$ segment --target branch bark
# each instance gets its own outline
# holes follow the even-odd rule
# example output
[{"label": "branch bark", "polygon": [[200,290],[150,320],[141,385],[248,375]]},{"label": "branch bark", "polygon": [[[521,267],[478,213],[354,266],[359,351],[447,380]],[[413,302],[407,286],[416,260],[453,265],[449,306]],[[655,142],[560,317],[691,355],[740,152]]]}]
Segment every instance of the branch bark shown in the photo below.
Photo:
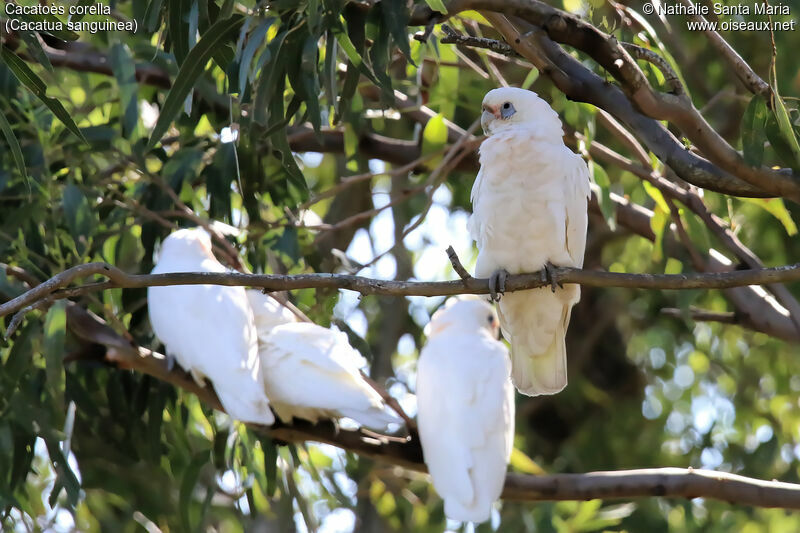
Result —
[{"label": "branch bark", "polygon": [[[618,87],[609,83],[586,67],[579,61],[567,53],[547,36],[543,30],[534,31],[530,39],[522,39],[517,28],[501,15],[487,12],[483,14],[517,51],[553,80],[556,86],[571,99],[589,103],[607,111],[623,123],[666,165],[673,169],[681,179],[703,188],[730,195],[750,197],[764,197],[773,195],[741,179],[688,150],[683,145],[665,126],[637,110],[626,94]],[[531,39],[535,39],[537,44],[532,44]]]},{"label": "branch bark", "polygon": [[[652,469],[535,476],[511,473],[507,475],[502,498],[507,500],[532,501],[610,499],[626,499],[654,497],[693,498],[700,497],[762,507],[800,509],[800,485],[773,481],[765,481],[722,472],[675,468],[656,468]],[[223,410],[211,384],[200,388],[188,374],[177,368],[169,370],[164,356],[130,343],[115,332],[98,317],[74,303],[67,307],[68,327],[82,340],[107,347],[106,360],[122,367],[145,373],[195,394],[205,403],[215,409]],[[383,462],[422,472],[426,470],[418,437],[413,430],[405,442],[373,435],[368,436],[358,431],[338,429],[330,422],[312,423],[295,421],[291,424],[276,423],[272,426],[249,425],[254,431],[268,434],[271,438],[287,442],[311,441],[325,443]]]},{"label": "branch bark", "polygon": [[[483,14],[514,49],[552,79],[567,96],[602,107],[630,126],[665,163],[673,167],[682,178],[699,186],[723,192],[719,187],[740,189],[745,194],[727,193],[748,196],[779,195],[800,202],[800,179],[789,169],[754,168],[746,164],[743,159],[708,123],[685,95],[667,94],[654,91],[636,62],[614,38],[576,17],[537,0],[454,0],[448,4],[448,17],[468,9],[487,10]],[[685,165],[687,157],[683,157],[683,168],[675,168],[664,156],[666,151],[678,157],[678,149],[690,153],[656,120],[668,120],[680,128],[710,161],[694,156],[694,169]],[[563,64],[567,55],[555,42],[569,45],[589,55],[621,83],[622,90],[604,81],[572,57],[568,73]],[[520,17],[539,30],[533,37],[539,44],[525,47],[518,31],[500,14]],[[423,7],[414,11],[412,23],[419,23],[427,15],[434,16]],[[608,100],[618,90],[623,100],[615,99],[613,108],[600,104],[597,100]],[[701,184],[684,170],[702,170],[698,177],[707,184]],[[651,146],[653,137],[659,129],[659,147]],[[637,118],[634,125],[625,115]],[[707,173],[715,175],[716,180],[709,180]],[[721,179],[728,183],[716,183]],[[701,160],[708,165],[698,164]]]},{"label": "branch bark", "polygon": [[[489,294],[488,279],[472,278],[452,281],[428,282],[385,280],[355,276],[323,273],[288,275],[247,274],[235,272],[222,273],[190,272],[155,274],[129,274],[109,264],[95,262],[72,267],[0,306],[0,316],[8,315],[45,298],[58,299],[111,288],[137,288],[154,286],[210,284],[214,285],[259,287],[271,291],[295,290],[311,288],[344,289],[366,294],[380,294],[396,296],[443,296],[459,294]],[[671,290],[694,289],[721,289],[790,281],[800,281],[800,262],[792,265],[753,270],[676,274],[632,274],[559,267],[555,269],[555,274],[561,283],[574,283],[588,286]],[[548,285],[540,272],[508,276],[505,292],[511,292],[542,287]],[[94,275],[102,275],[110,281],[89,284],[74,289],[60,290],[75,280]]]},{"label": "branch bark", "polygon": [[757,480],[734,474],[691,468],[655,468],[624,471],[593,472],[582,474],[560,474],[545,476],[535,476],[512,474],[507,476],[503,497],[507,499],[528,501],[549,500],[574,500],[636,498],[644,496],[691,498],[703,497],[732,503],[765,507],[797,508],[800,498],[800,485],[771,481]]}]

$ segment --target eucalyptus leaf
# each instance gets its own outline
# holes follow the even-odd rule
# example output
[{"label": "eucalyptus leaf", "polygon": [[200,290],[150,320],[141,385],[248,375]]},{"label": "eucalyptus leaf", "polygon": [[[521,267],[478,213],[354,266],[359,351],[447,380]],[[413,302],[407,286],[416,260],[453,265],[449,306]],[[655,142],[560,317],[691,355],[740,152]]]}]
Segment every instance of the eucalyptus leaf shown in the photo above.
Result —
[{"label": "eucalyptus leaf", "polygon": [[21,148],[9,122],[6,117],[5,113],[0,112],[0,128],[7,142],[18,170],[27,183],[28,181],[28,176],[24,158],[22,152]]},{"label": "eucalyptus leaf", "polygon": [[760,167],[763,161],[764,149],[764,145],[766,141],[766,128],[767,110],[766,101],[761,95],[755,95],[751,100],[742,119],[741,136],[744,159],[750,165],[754,167]]},{"label": "eucalyptus leaf", "polygon": [[130,138],[136,128],[139,116],[138,103],[138,89],[135,66],[130,50],[127,46],[121,43],[117,43],[111,46],[110,55],[112,69],[120,89],[120,103],[122,111],[122,120],[123,134],[126,138]]},{"label": "eucalyptus leaf", "polygon": [[203,71],[215,48],[229,40],[231,34],[236,31],[244,19],[239,16],[235,16],[214,23],[202,37],[194,48],[190,51],[180,69],[171,89],[167,95],[147,147],[152,148],[160,139],[167,130],[172,121],[179,113],[186,97]]},{"label": "eucalyptus leaf", "polygon": [[12,71],[18,80],[28,88],[41,102],[45,104],[62,123],[74,134],[80,139],[86,143],[86,140],[68,112],[58,100],[46,95],[46,83],[30,69],[25,62],[3,45],[0,49],[0,58]]}]

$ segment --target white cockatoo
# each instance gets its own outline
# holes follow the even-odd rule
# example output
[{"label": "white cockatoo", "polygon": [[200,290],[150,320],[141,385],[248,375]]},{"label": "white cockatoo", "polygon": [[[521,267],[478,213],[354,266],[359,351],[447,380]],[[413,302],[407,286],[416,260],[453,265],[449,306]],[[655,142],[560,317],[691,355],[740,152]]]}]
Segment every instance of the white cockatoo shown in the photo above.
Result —
[{"label": "white cockatoo", "polygon": [[[271,425],[275,421],[262,381],[255,319],[244,288],[214,285],[178,285],[148,288],[148,307],[151,324],[156,335],[164,344],[168,353],[181,367],[190,372],[198,383],[203,384],[203,378],[210,380],[223,406],[230,416],[240,421]],[[226,272],[226,268],[214,258],[210,237],[202,228],[176,230],[163,241],[158,261],[152,273],[193,272]]]},{"label": "white cockatoo", "polygon": [[482,522],[489,519],[493,502],[499,498],[503,488],[507,466],[513,446],[514,426],[514,390],[510,380],[511,367],[507,347],[498,340],[498,321],[492,305],[477,297],[450,298],[433,316],[425,330],[427,341],[420,354],[417,376],[418,427],[424,458],[436,490],[444,500],[446,517],[460,521]]},{"label": "white cockatoo", "polygon": [[297,316],[290,310],[275,299],[258,289],[250,289],[246,291],[249,302],[254,314],[254,318],[259,341],[260,343],[270,333],[273,328],[279,325],[296,322],[298,321]]},{"label": "white cockatoo", "polygon": [[402,422],[387,407],[379,394],[361,377],[359,370],[366,366],[366,360],[349,343],[345,333],[307,322],[299,322],[290,311],[259,291],[247,291],[255,314],[264,387],[274,409],[280,419],[288,424],[294,416],[316,423],[320,418],[349,417],[364,426],[376,429],[385,429],[389,424]]},{"label": "white cockatoo", "polygon": [[565,146],[561,122],[555,111],[533,92],[517,88],[500,88],[488,92],[483,101],[481,122],[487,137],[480,149],[480,169],[471,192],[473,212],[468,225],[479,251],[476,267],[476,277],[490,277],[494,299],[496,289],[504,290],[505,275],[546,270],[552,286],[506,294],[499,302],[499,314],[502,331],[511,344],[513,382],[521,393],[529,395],[555,394],[567,385],[565,337],[572,307],[580,298],[580,285],[568,285],[558,288],[552,277],[552,265],[582,268],[587,234],[587,203],[590,193],[589,171],[584,160]]}]

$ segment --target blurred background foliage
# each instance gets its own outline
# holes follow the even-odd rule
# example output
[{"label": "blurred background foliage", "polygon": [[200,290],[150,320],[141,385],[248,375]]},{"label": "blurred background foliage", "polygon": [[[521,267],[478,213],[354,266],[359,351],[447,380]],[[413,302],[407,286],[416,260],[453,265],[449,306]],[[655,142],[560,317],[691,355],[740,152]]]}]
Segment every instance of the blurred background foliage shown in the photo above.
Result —
[{"label": "blurred background foliage", "polygon": [[[561,115],[568,130],[634,157],[601,123],[594,107],[570,101],[523,60],[438,42],[444,33],[437,24],[426,43],[411,38],[410,6],[392,1],[135,0],[110,2],[111,19],[137,22],[138,32],[4,32],[0,71],[0,259],[0,299],[5,300],[73,265],[104,260],[132,273],[149,273],[159,241],[174,228],[210,220],[224,222],[249,271],[266,273],[351,272],[382,278],[437,280],[454,278],[443,249],[451,243],[469,269],[476,256],[465,230],[476,160],[470,155],[447,173],[440,168],[444,146],[458,139],[450,122],[466,130],[478,117],[484,92],[505,82],[539,92]],[[30,312],[14,335],[0,344],[0,517],[5,531],[110,531],[440,531],[447,526],[441,502],[423,476],[315,444],[280,446],[202,405],[192,394],[104,362],[102,346],[87,343],[69,331],[64,302]],[[690,305],[722,313],[736,310],[721,291],[667,292],[585,288],[569,332],[570,386],[556,397],[518,398],[515,471],[550,473],[666,466],[715,468],[761,478],[800,482],[800,376],[796,345],[735,324],[690,320]],[[697,106],[722,136],[766,164],[796,166],[786,137],[774,136],[773,113],[754,101],[749,122],[741,120],[752,100],[702,33],[688,33],[680,17],[643,17],[640,2],[556,0],[553,5],[580,14],[622,41],[636,42],[670,58]],[[699,500],[679,501],[654,498],[629,502],[505,503],[480,531],[800,531],[800,515]],[[623,168],[592,163],[599,206],[591,218],[586,267],[628,272],[693,271],[690,249],[673,236],[660,193]],[[425,323],[442,298],[363,297],[344,292],[299,290],[291,300],[316,322],[344,327],[370,362],[375,377],[413,414],[415,363]],[[704,202],[768,265],[791,263],[800,253],[794,222],[798,207],[775,200],[746,201],[706,192]],[[159,349],[147,320],[145,289],[116,289],[81,297],[77,302],[141,345]],[[777,86],[783,96],[800,93],[796,32],[775,32]],[[740,32],[724,35],[765,79],[773,54],[768,32]],[[649,209],[651,239],[615,223],[612,194]],[[680,209],[692,247],[706,255],[711,247],[737,261],[691,211]],[[480,13],[467,11],[447,23],[459,32],[497,37]],[[800,132],[797,99],[784,99],[791,127]],[[654,87],[664,81],[660,73],[642,64]],[[799,17],[800,3],[792,1],[790,17]],[[668,172],[653,155],[652,171]],[[664,307],[681,310],[677,317],[662,314]],[[596,73],[603,69],[579,55]],[[421,105],[434,112],[420,119]]]}]

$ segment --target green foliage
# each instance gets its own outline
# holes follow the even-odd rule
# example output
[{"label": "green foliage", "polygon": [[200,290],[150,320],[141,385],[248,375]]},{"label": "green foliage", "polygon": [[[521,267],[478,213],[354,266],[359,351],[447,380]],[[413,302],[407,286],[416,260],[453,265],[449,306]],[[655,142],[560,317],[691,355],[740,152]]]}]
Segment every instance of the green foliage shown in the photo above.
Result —
[{"label": "green foliage", "polygon": [[13,72],[17,79],[27,87],[35,96],[41,100],[66,127],[80,139],[85,140],[82,133],[78,129],[74,122],[59,100],[46,95],[46,85],[44,81],[31,70],[26,63],[15,54],[4,46],[0,48],[0,58]]},{"label": "green foliage", "polygon": [[766,135],[765,130],[767,115],[767,108],[765,99],[759,95],[755,95],[751,100],[745,112],[742,123],[742,142],[743,154],[746,162],[752,166],[759,167],[763,160]]},{"label": "green foliage", "polygon": [[[442,280],[455,275],[442,251],[451,240],[468,269],[476,260],[463,232],[474,170],[453,169],[435,196],[426,223],[395,247],[395,239],[424,210],[425,195],[408,193],[424,185],[441,155],[406,174],[381,174],[421,155],[441,151],[447,140],[446,118],[466,129],[478,116],[481,97],[503,79],[535,90],[561,114],[567,128],[633,158],[586,105],[570,101],[545,77],[515,59],[508,61],[438,43],[438,25],[426,44],[409,38],[409,10],[404,2],[300,1],[151,0],[116,4],[118,15],[138,21],[138,34],[21,33],[17,48],[2,46],[0,69],[0,258],[40,281],[81,262],[106,261],[134,274],[150,272],[159,242],[176,227],[197,223],[184,209],[234,227],[227,239],[252,272],[300,273],[354,270],[384,250],[392,251],[361,275]],[[9,530],[69,524],[81,531],[132,531],[154,525],[164,531],[292,530],[306,518],[331,528],[358,520],[364,530],[441,531],[447,526],[442,503],[426,478],[314,443],[288,447],[210,410],[193,395],[111,363],[105,348],[83,337],[70,316],[71,305],[88,309],[115,331],[146,347],[161,350],[148,322],[145,289],[114,289],[59,301],[28,313],[17,331],[0,345],[0,521]],[[795,347],[739,326],[691,321],[691,307],[731,312],[731,303],[722,292],[601,290],[585,288],[571,319],[569,388],[554,398],[517,398],[517,432],[511,470],[532,474],[665,466],[707,466],[763,478],[799,481],[800,375]],[[797,101],[787,96],[798,82],[790,32],[775,33],[780,56],[773,81],[774,101],[755,96],[747,106],[728,95],[732,77],[700,32],[662,40],[666,30],[658,20],[628,12],[642,31],[608,25],[619,16],[599,2],[566,2],[594,23],[666,57],[699,106],[709,102],[708,121],[741,150],[749,165],[797,166]],[[504,502],[495,520],[475,530],[528,531],[790,531],[800,529],[798,516],[711,501],[652,499],[621,503],[595,501],[528,504]],[[602,217],[591,218],[586,266],[624,272],[691,272],[695,266],[670,229],[675,222],[662,192],[630,173],[595,159],[590,164]],[[409,405],[424,322],[442,299],[355,297],[346,292],[301,290],[289,297],[318,324],[338,323],[392,391]],[[796,208],[779,199],[738,201],[707,192],[703,201],[768,265],[797,261]],[[83,45],[106,61],[101,73],[58,65],[45,51],[62,45],[55,38]],[[650,211],[654,242],[625,232],[615,217],[615,201],[621,197]],[[676,204],[689,239],[703,255],[712,247],[734,257],[687,207]],[[725,36],[762,73],[771,59],[762,34]],[[435,117],[423,127],[395,109],[394,90],[431,109]],[[4,265],[0,269],[0,301],[15,297],[28,287]],[[376,173],[333,197],[311,202],[347,175]],[[475,11],[447,21],[463,33],[485,20]],[[326,233],[325,227],[391,203],[391,207]],[[680,308],[686,319],[662,316],[664,307]],[[444,12],[440,0],[416,2]],[[664,170],[654,156],[648,170]],[[669,54],[676,40],[685,50]],[[656,85],[663,73],[647,73]],[[601,76],[602,69],[580,57]]]}]

